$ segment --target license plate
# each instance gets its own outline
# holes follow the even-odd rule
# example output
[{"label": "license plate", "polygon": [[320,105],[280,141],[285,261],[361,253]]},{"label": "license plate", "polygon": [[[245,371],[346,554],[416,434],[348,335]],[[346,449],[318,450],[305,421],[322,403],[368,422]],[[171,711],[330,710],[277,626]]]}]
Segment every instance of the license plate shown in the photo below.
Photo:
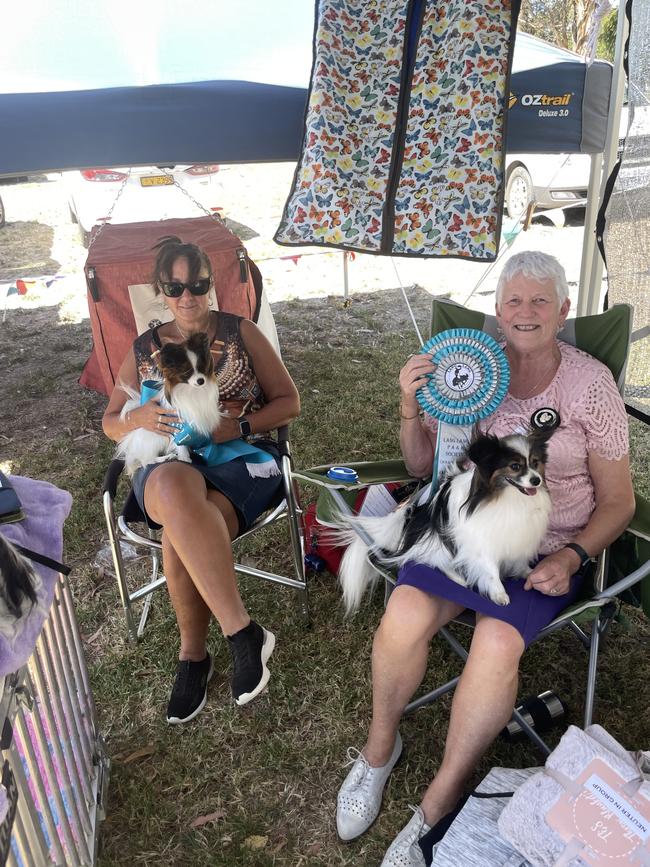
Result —
[{"label": "license plate", "polygon": [[140,178],[140,182],[142,186],[152,186],[173,185],[173,178],[166,175],[161,175],[159,176],[144,176]]}]

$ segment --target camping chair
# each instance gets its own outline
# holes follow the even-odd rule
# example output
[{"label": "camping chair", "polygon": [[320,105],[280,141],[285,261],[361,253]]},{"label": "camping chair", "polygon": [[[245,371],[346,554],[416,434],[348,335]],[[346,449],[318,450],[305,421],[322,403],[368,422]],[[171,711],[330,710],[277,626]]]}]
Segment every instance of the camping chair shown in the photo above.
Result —
[{"label": "camping chair", "polygon": [[[570,628],[589,652],[589,663],[585,695],[584,726],[591,725],[593,710],[600,638],[609,626],[617,610],[619,598],[641,605],[646,614],[650,616],[650,505],[638,496],[636,511],[628,530],[598,559],[593,576],[593,586],[582,599],[570,606],[542,631],[536,641],[564,627]],[[611,369],[620,391],[623,387],[633,310],[627,305],[618,305],[604,313],[567,321],[559,337],[596,357]],[[347,464],[358,472],[359,478],[356,483],[332,482],[327,476],[328,466],[294,473],[294,477],[321,487],[318,514],[326,523],[336,513],[351,514],[350,503],[358,490],[369,485],[408,480],[409,476],[402,461]],[[450,328],[479,328],[496,337],[496,319],[449,302],[434,299],[432,309],[431,336]],[[428,704],[454,689],[459,679],[455,679],[418,698],[406,707],[405,714]],[[516,708],[512,717],[533,742],[547,755],[551,750]],[[393,571],[381,562],[377,553],[371,553],[370,558],[374,567],[384,579],[387,597],[396,581]],[[446,627],[439,633],[464,661],[468,652]],[[457,619],[461,624],[473,625],[473,614],[466,612]],[[373,546],[373,540],[361,528],[355,528],[367,544]]]},{"label": "camping chair", "polygon": [[[113,459],[109,465],[102,488],[103,504],[116,579],[127,626],[128,639],[136,643],[142,636],[149,613],[154,591],[167,583],[162,573],[160,532],[148,525],[132,492],[128,493],[120,513],[116,514],[115,504],[118,482],[124,466],[123,460]],[[261,529],[279,520],[287,519],[295,577],[284,576],[235,562],[235,573],[262,579],[300,591],[301,612],[306,624],[309,619],[307,584],[304,566],[304,547],[301,509],[296,485],[292,477],[292,461],[287,426],[276,431],[280,453],[283,484],[277,499],[251,526],[235,540],[234,545]],[[130,543],[147,552],[151,560],[151,572],[147,582],[133,590],[129,589],[128,565],[123,554],[121,542]],[[144,600],[139,622],[136,628],[134,606],[139,600]]]}]

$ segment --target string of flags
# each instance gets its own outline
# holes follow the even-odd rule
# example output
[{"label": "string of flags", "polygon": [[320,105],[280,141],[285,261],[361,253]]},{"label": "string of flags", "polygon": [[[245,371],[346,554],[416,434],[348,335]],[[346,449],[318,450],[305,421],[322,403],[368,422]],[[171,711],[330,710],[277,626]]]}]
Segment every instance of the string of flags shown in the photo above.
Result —
[{"label": "string of flags", "polygon": [[56,275],[36,278],[17,278],[14,283],[0,284],[0,298],[4,291],[4,301],[2,321],[4,323],[6,319],[7,303],[7,299],[14,295],[21,296],[25,296],[31,291],[37,288],[49,288],[52,284],[58,280],[63,279],[63,275]]}]

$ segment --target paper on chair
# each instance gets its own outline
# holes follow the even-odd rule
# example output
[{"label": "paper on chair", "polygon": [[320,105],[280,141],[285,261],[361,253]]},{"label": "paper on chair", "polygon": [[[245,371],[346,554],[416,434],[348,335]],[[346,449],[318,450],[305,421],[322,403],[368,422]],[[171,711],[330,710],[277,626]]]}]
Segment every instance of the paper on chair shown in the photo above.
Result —
[{"label": "paper on chair", "polygon": [[395,510],[397,504],[384,484],[370,486],[359,512],[360,516],[381,517]]}]

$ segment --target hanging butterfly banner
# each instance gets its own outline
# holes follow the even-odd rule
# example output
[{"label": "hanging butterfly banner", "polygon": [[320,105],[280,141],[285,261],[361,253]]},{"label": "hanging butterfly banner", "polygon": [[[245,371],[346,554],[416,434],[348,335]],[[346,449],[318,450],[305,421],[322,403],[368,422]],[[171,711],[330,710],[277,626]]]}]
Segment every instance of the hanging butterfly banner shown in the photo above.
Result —
[{"label": "hanging butterfly banner", "polygon": [[519,0],[364,0],[317,0],[316,9],[315,50],[301,155],[275,241],[288,246],[322,245],[363,252],[394,255],[459,257],[480,261],[494,261],[498,250],[503,199],[505,129],[510,74]]},{"label": "hanging butterfly banner", "polygon": [[469,441],[473,425],[492,414],[505,398],[510,380],[510,370],[505,354],[497,342],[483,331],[464,328],[442,331],[422,346],[421,353],[429,355],[436,368],[426,384],[415,393],[422,410],[439,421],[433,471],[434,487],[441,474],[459,458]]}]

